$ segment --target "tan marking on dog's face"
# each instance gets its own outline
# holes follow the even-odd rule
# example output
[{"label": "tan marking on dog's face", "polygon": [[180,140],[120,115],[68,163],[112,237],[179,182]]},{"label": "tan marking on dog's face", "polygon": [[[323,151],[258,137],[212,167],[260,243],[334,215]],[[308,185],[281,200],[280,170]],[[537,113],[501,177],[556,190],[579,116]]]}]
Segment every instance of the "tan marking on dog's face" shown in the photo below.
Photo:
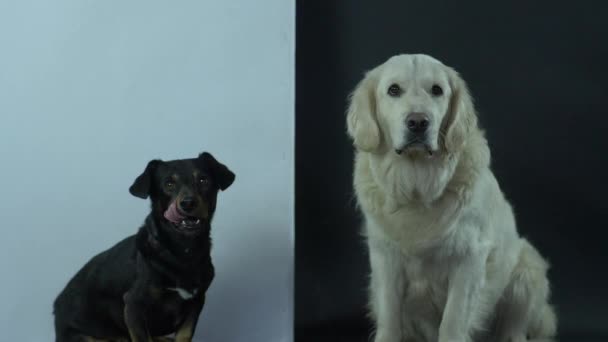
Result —
[{"label": "tan marking on dog's face", "polygon": [[179,175],[174,173],[168,177],[162,180],[162,188],[164,192],[168,195],[169,195],[173,194],[178,187],[179,181]]},{"label": "tan marking on dog's face", "polygon": [[199,204],[197,209],[195,213],[196,216],[206,220],[209,218],[209,213],[208,204],[201,196],[197,195],[196,198]]},{"label": "tan marking on dog's face", "polygon": [[[195,191],[195,197],[199,205],[195,213],[198,217],[205,219],[209,219],[209,211],[208,204],[203,197],[203,196],[200,195],[200,191]],[[200,181],[201,174],[199,170],[194,170],[193,175],[192,175],[195,182],[196,186],[201,186]]]},{"label": "tan marking on dog's face", "polygon": [[200,179],[208,177],[206,176],[203,178],[199,170],[194,170],[191,175],[184,175],[180,178],[176,173],[169,177],[175,181],[175,187],[171,192],[167,194],[172,196],[172,200],[178,203],[185,197],[189,197],[191,196],[195,198],[198,205],[192,213],[192,215],[205,220],[209,219],[209,206],[206,200],[201,194],[201,190],[206,191],[200,188],[205,186]]}]

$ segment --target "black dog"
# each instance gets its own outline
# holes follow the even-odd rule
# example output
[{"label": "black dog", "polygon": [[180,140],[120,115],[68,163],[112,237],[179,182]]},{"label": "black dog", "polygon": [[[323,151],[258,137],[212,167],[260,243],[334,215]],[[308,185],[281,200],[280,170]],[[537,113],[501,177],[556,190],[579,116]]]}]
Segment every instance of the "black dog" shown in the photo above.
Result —
[{"label": "black dog", "polygon": [[132,195],[145,199],[151,197],[151,212],[138,232],[92,258],[70,281],[54,302],[56,341],[61,342],[101,340],[151,341],[155,338],[176,333],[176,341],[191,341],[205,298],[205,294],[214,276],[214,270],[210,255],[211,244],[210,225],[215,210],[218,191],[227,189],[233,182],[236,176],[226,166],[218,162],[211,154],[204,152],[196,158],[164,162],[159,160],[150,161],[145,170],[135,181],[129,190]]}]

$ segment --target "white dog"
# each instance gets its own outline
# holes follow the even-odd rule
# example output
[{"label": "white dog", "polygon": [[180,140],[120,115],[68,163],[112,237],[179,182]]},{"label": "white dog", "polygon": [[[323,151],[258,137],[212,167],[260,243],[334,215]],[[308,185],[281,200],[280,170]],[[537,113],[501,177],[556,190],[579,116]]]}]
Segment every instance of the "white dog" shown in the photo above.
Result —
[{"label": "white dog", "polygon": [[347,115],[347,128],[356,148],[354,185],[358,203],[365,217],[365,229],[371,261],[370,310],[376,325],[375,342],[429,341],[452,342],[480,341],[513,342],[551,339],[556,333],[556,317],[549,302],[548,264],[530,243],[518,235],[512,210],[489,167],[490,153],[484,134],[478,127],[476,113],[466,85],[457,72],[431,57],[424,55],[397,55],[367,73],[352,94]]}]

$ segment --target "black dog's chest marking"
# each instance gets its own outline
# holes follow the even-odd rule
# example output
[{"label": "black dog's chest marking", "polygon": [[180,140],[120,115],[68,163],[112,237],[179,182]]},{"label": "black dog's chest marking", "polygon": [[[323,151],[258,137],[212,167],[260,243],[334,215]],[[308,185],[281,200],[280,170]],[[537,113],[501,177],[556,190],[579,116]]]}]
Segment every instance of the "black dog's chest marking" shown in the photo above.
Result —
[{"label": "black dog's chest marking", "polygon": [[198,293],[198,289],[188,290],[183,288],[177,287],[168,287],[164,289],[166,290],[174,292],[175,292],[184,300],[190,300]]},{"label": "black dog's chest marking", "polygon": [[188,289],[183,287],[175,286],[173,287],[165,285],[153,285],[149,287],[148,294],[146,301],[160,309],[166,308],[166,311],[173,311],[172,308],[188,305],[196,298],[200,290],[198,288]]},{"label": "black dog's chest marking", "polygon": [[[151,295],[147,299],[149,302],[146,316],[149,323],[150,332],[162,334],[176,330],[184,321],[191,306],[198,297],[191,292],[198,292],[198,290],[190,292],[181,288],[171,288],[155,286],[151,286],[148,293]],[[189,298],[185,299],[182,295]]]}]

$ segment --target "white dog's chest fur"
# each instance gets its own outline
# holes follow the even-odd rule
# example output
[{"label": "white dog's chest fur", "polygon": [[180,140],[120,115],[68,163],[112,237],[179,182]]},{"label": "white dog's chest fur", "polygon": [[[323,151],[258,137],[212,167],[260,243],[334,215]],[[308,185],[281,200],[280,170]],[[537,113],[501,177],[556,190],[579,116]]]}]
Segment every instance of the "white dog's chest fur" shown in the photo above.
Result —
[{"label": "white dog's chest fur", "polygon": [[[444,192],[446,186],[454,171],[456,165],[455,159],[447,157],[442,157],[424,158],[420,160],[409,160],[401,157],[393,158],[373,158],[373,162],[377,163],[378,167],[371,170],[375,178],[384,180],[378,183],[385,193],[390,194],[388,198],[410,202],[414,201],[428,205],[439,198]],[[393,203],[396,205],[402,205],[405,203]]]},{"label": "white dog's chest fur", "polygon": [[[359,199],[368,221],[368,235],[372,238],[380,238],[396,242],[401,251],[409,255],[415,254],[417,250],[423,250],[448,241],[441,242],[459,219],[461,204],[458,193],[446,188],[455,168],[455,162],[448,160],[431,159],[416,163],[400,160],[391,160],[381,159],[376,161],[378,167],[370,168],[367,177],[362,177],[357,182],[360,192],[366,192]],[[449,243],[458,243],[456,240]]]}]

